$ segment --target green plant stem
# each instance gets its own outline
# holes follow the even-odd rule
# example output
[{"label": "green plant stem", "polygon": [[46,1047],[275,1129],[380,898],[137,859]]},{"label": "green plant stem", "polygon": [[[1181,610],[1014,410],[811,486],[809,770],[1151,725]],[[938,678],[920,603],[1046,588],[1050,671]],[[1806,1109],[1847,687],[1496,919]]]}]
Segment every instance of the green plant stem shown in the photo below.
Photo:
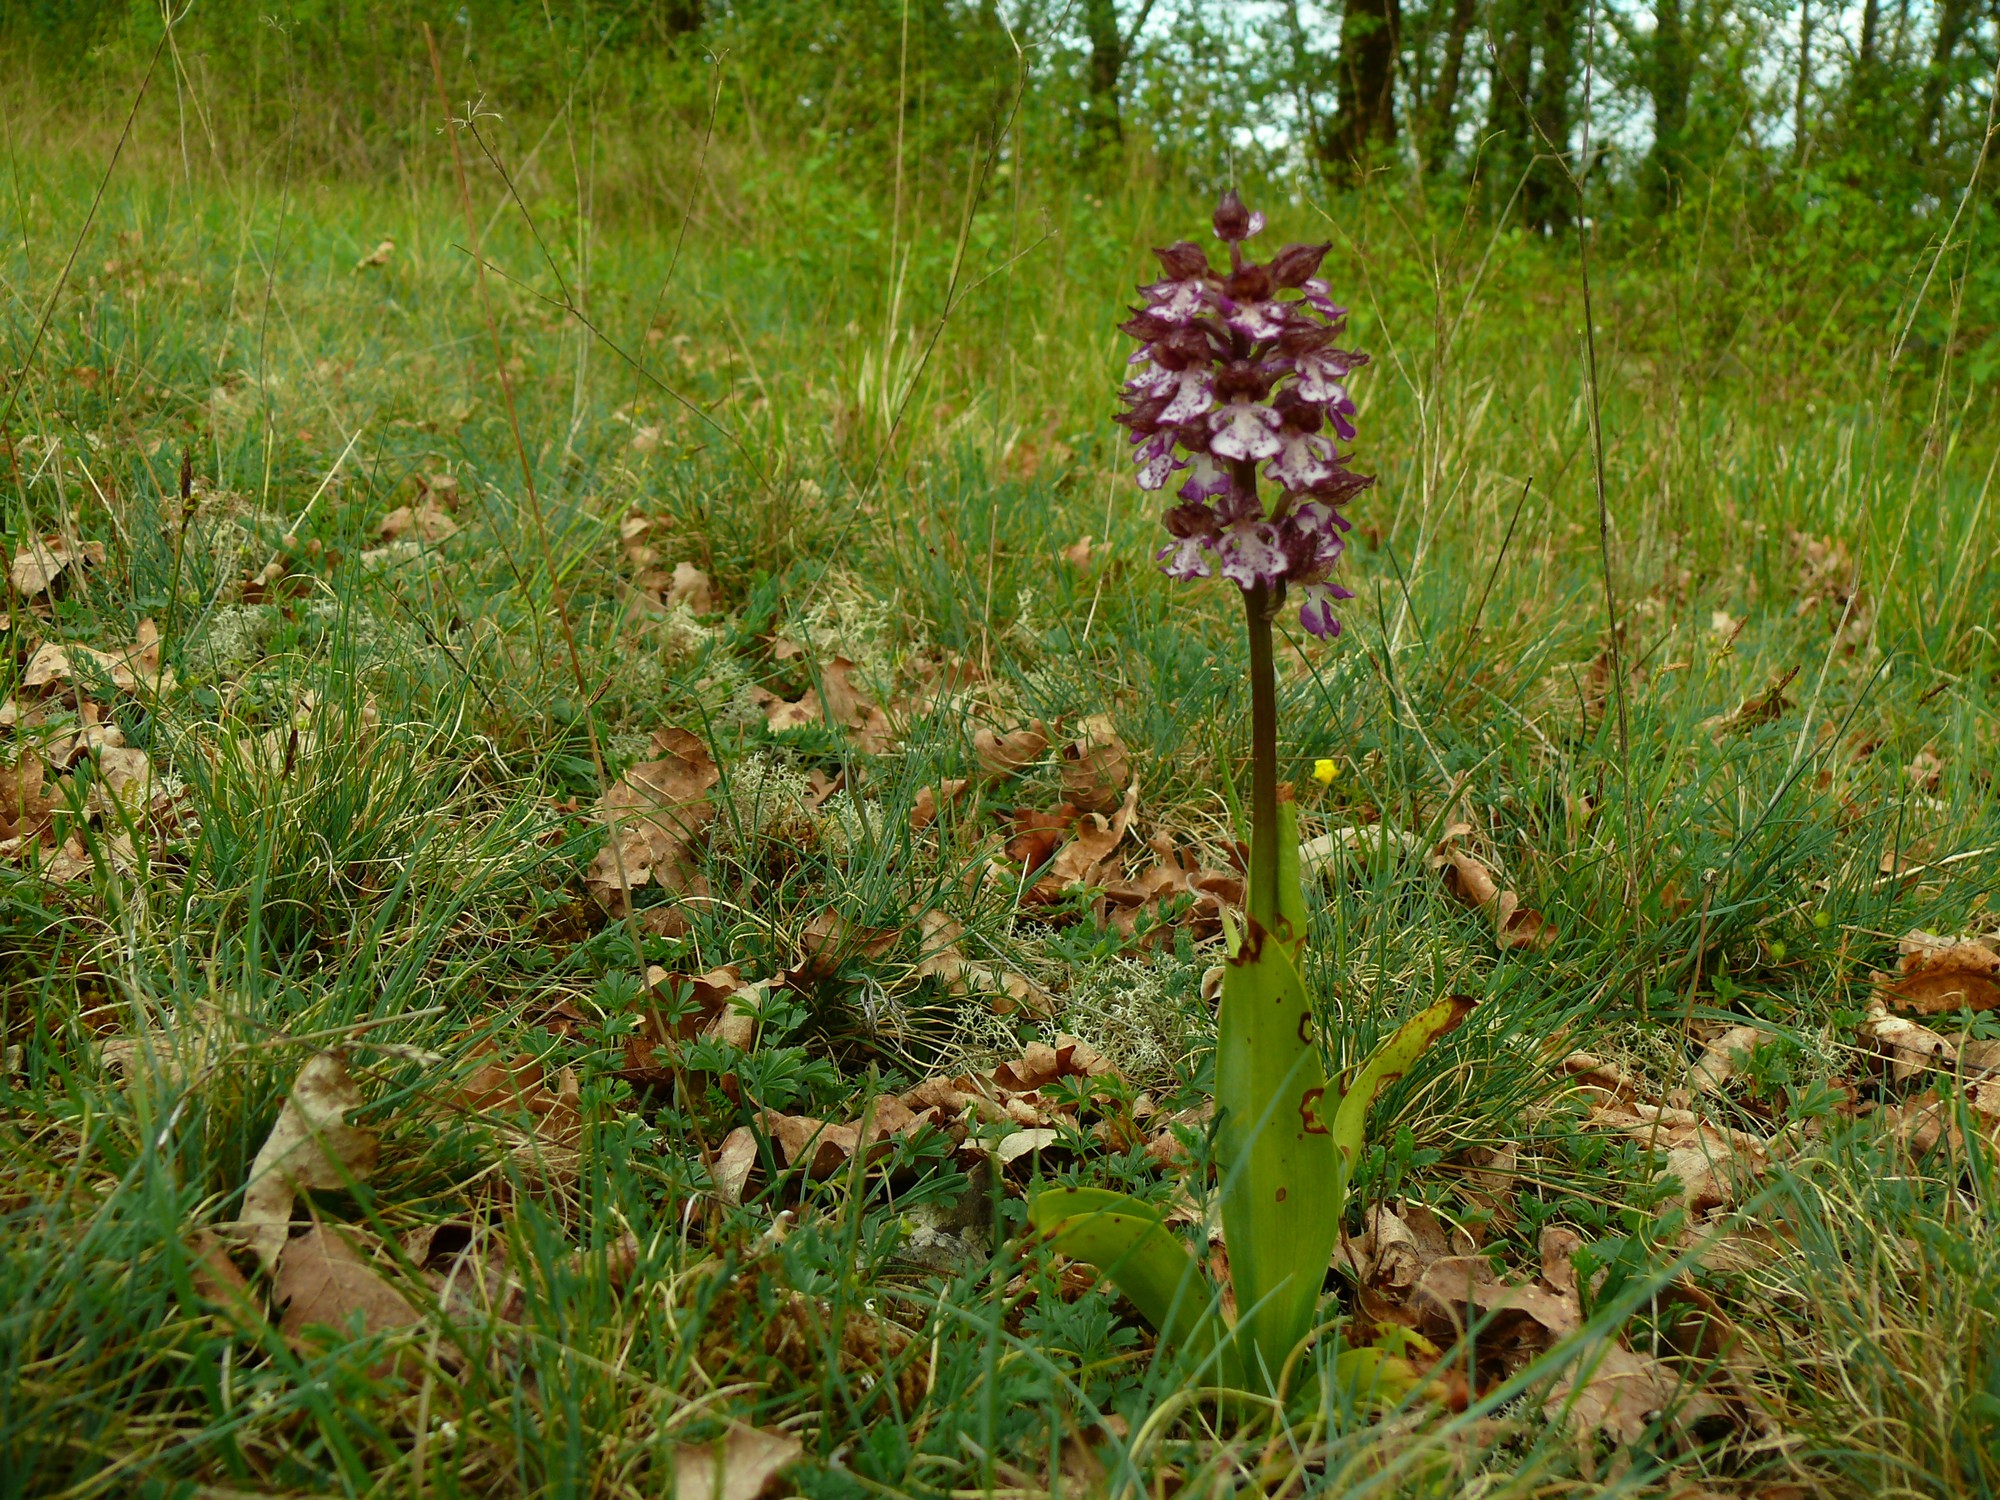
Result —
[{"label": "green plant stem", "polygon": [[1245,592],[1252,711],[1251,732],[1252,779],[1248,916],[1268,933],[1277,931],[1280,908],[1278,882],[1279,858],[1277,736],[1277,715],[1272,625],[1273,600],[1268,590],[1262,587]]}]

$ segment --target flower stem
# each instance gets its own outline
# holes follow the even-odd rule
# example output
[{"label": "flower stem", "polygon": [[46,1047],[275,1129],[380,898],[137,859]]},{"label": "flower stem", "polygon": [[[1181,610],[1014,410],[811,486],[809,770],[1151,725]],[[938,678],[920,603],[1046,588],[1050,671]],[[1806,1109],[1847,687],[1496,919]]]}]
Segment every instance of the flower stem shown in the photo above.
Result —
[{"label": "flower stem", "polygon": [[1273,601],[1269,590],[1262,586],[1245,591],[1251,687],[1251,743],[1252,781],[1248,909],[1250,918],[1267,932],[1275,932],[1280,910],[1279,890],[1277,716],[1271,616]]}]

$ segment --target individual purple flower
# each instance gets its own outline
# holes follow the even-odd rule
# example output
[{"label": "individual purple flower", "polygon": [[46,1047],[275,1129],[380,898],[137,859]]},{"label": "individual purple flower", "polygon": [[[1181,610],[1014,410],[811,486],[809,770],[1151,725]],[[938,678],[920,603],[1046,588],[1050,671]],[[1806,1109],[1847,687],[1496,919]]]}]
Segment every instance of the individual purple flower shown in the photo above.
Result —
[{"label": "individual purple flower", "polygon": [[1283,424],[1281,416],[1269,407],[1240,395],[1211,415],[1211,451],[1222,457],[1248,461],[1258,461],[1278,455],[1282,446],[1278,433]]},{"label": "individual purple flower", "polygon": [[1336,585],[1323,581],[1305,585],[1301,590],[1300,622],[1303,628],[1318,638],[1327,639],[1339,636],[1342,624],[1333,613],[1333,605],[1336,600],[1352,599],[1352,593]]},{"label": "individual purple flower", "polygon": [[1265,218],[1262,213],[1247,210],[1235,190],[1231,189],[1225,193],[1216,210],[1212,220],[1215,235],[1226,242],[1234,244],[1255,236],[1264,228]]},{"label": "individual purple flower", "polygon": [[1280,452],[1264,469],[1265,475],[1288,490],[1307,491],[1328,479],[1336,472],[1338,455],[1331,440],[1315,432],[1301,431],[1287,424],[1279,432]]},{"label": "individual purple flower", "polygon": [[1244,521],[1229,527],[1215,544],[1215,551],[1221,559],[1220,573],[1247,591],[1260,586],[1276,586],[1289,565],[1277,526],[1265,521]]},{"label": "individual purple flower", "polygon": [[1155,490],[1163,488],[1171,474],[1183,465],[1174,455],[1174,434],[1170,428],[1140,440],[1135,450],[1135,461],[1138,465],[1138,483],[1142,489]]},{"label": "individual purple flower", "polygon": [[1169,383],[1173,395],[1159,417],[1163,423],[1184,424],[1209,411],[1215,404],[1213,389],[1214,379],[1212,371],[1196,367],[1170,372]]},{"label": "individual purple flower", "polygon": [[1334,303],[1331,298],[1329,284],[1323,279],[1316,276],[1305,279],[1300,285],[1306,303],[1320,312],[1329,322],[1337,327],[1346,318],[1348,309]]},{"label": "individual purple flower", "polygon": [[1155,554],[1164,573],[1177,581],[1186,581],[1195,578],[1212,576],[1212,565],[1210,560],[1211,544],[1207,536],[1196,535],[1179,538]]},{"label": "individual purple flower", "polygon": [[1177,492],[1181,498],[1191,501],[1209,500],[1226,493],[1230,488],[1232,481],[1229,471],[1208,452],[1191,452],[1187,460],[1188,477]]}]

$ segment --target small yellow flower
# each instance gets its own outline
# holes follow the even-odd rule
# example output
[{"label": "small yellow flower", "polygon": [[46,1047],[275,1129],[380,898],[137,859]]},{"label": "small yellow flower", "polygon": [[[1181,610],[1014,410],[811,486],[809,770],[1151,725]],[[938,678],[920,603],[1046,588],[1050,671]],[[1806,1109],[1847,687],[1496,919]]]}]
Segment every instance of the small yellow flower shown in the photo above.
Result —
[{"label": "small yellow flower", "polygon": [[1313,775],[1314,779],[1323,785],[1330,785],[1337,779],[1339,772],[1336,762],[1328,757],[1315,760]]}]

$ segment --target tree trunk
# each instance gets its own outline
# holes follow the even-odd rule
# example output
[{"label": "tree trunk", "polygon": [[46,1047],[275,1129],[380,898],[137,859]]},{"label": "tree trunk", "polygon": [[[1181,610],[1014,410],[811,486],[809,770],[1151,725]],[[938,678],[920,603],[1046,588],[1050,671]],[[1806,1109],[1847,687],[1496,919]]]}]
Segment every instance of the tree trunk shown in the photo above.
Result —
[{"label": "tree trunk", "polygon": [[1945,96],[1949,86],[1954,55],[1971,19],[1971,8],[1967,0],[1940,0],[1931,58],[1923,88],[1921,132],[1912,147],[1931,142],[1937,133]]},{"label": "tree trunk", "polygon": [[1794,162],[1803,165],[1807,142],[1806,109],[1808,88],[1811,75],[1811,55],[1812,21],[1811,0],[1801,0],[1798,52],[1798,66],[1795,85],[1794,108]]},{"label": "tree trunk", "polygon": [[1454,0],[1438,76],[1427,115],[1424,145],[1424,160],[1426,171],[1435,174],[1449,158],[1456,141],[1455,110],[1462,75],[1465,45],[1475,13],[1475,0]]},{"label": "tree trunk", "polygon": [[1338,115],[1321,148],[1322,158],[1337,172],[1357,171],[1377,147],[1393,144],[1397,134],[1394,94],[1400,25],[1399,0],[1348,0],[1342,22],[1338,65]]},{"label": "tree trunk", "polygon": [[1089,44],[1087,119],[1094,144],[1103,148],[1123,141],[1119,106],[1119,85],[1126,49],[1119,28],[1115,0],[1085,0],[1082,19]]},{"label": "tree trunk", "polygon": [[1857,54],[1857,68],[1862,72],[1873,68],[1878,50],[1880,23],[1880,9],[1879,0],[1866,0],[1863,11]]},{"label": "tree trunk", "polygon": [[1574,195],[1565,163],[1551,158],[1569,153],[1571,144],[1570,98],[1575,78],[1577,25],[1581,12],[1581,0],[1541,0],[1538,14],[1540,63],[1531,99],[1534,123],[1532,146],[1542,156],[1529,175],[1523,204],[1530,221],[1545,228],[1562,228],[1571,221]]},{"label": "tree trunk", "polygon": [[1653,108],[1654,138],[1646,163],[1645,184],[1649,203],[1656,212],[1670,209],[1679,199],[1681,181],[1686,168],[1685,131],[1693,71],[1680,0],[1654,0],[1654,30],[1646,48],[1644,60],[1646,82]]},{"label": "tree trunk", "polygon": [[1528,106],[1532,87],[1533,40],[1526,0],[1494,0],[1487,24],[1489,41],[1492,49],[1486,156],[1489,201],[1498,206],[1506,204],[1533,153],[1534,143]]}]

